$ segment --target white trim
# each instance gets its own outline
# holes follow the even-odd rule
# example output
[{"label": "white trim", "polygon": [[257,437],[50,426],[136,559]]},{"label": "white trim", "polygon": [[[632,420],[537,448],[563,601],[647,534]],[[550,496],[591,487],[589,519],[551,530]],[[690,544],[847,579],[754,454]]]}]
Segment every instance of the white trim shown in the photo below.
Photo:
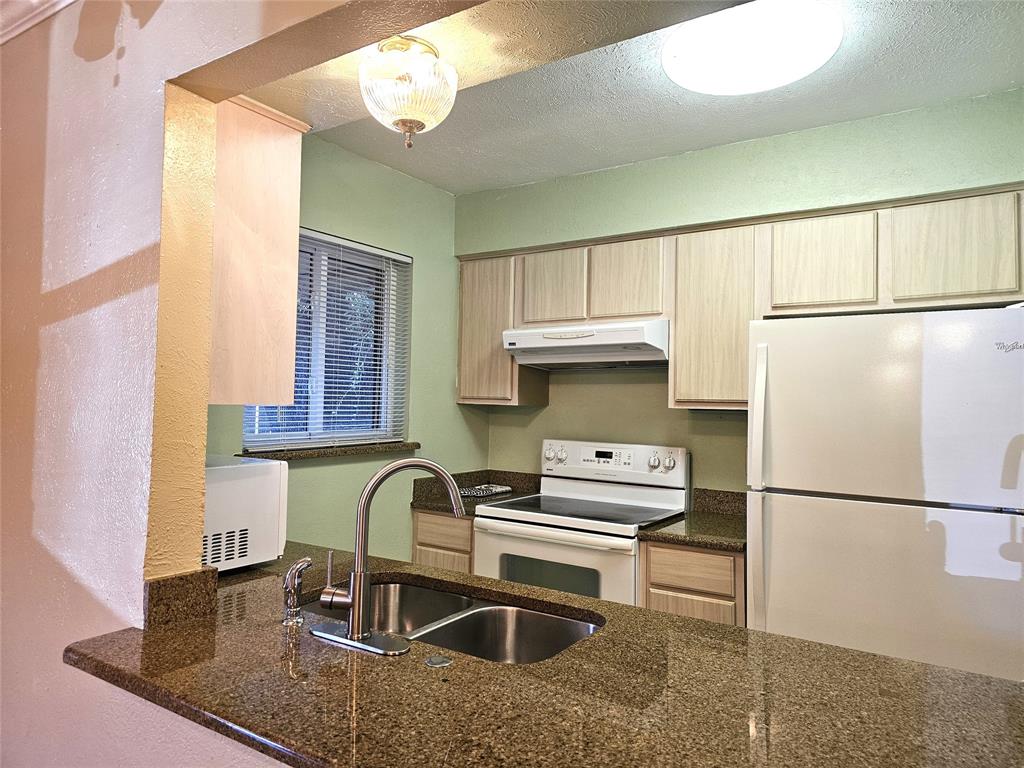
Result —
[{"label": "white trim", "polygon": [[0,45],[2,45],[76,1],[77,0],[46,0],[33,8],[26,14],[14,19],[9,23],[0,28]]},{"label": "white trim", "polygon": [[261,115],[304,134],[311,130],[311,126],[300,120],[277,110],[251,98],[240,94],[227,100],[231,103]]},{"label": "white trim", "polygon": [[300,227],[300,234],[308,237],[335,244],[344,248],[348,248],[379,256],[403,263],[413,263],[413,259],[406,255],[350,240],[317,230],[304,227]]}]

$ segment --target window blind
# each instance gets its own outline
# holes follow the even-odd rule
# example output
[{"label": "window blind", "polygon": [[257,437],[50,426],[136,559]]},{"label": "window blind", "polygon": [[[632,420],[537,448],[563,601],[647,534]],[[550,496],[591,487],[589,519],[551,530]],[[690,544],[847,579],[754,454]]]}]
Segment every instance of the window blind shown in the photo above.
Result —
[{"label": "window blind", "polygon": [[410,258],[303,229],[300,235],[294,394],[294,404],[283,406],[250,405],[245,408],[243,423],[243,446],[250,449],[299,448],[405,440],[407,429],[411,312],[412,263]]}]

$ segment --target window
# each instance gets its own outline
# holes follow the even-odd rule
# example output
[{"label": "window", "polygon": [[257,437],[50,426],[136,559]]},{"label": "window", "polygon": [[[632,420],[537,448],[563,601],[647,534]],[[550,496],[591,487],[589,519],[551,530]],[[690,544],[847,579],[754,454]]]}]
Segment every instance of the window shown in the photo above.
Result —
[{"label": "window", "polygon": [[294,404],[282,406],[249,405],[244,409],[243,444],[246,449],[299,448],[404,440],[406,436],[411,302],[412,259],[305,229],[300,233],[294,396]]}]

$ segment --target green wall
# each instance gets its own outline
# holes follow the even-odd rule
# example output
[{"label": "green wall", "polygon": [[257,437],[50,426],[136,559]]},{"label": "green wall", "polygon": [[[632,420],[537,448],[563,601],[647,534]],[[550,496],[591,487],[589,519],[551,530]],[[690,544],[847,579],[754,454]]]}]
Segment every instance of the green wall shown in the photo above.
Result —
[{"label": "green wall", "polygon": [[899,197],[1024,180],[1024,88],[926,109],[909,111],[743,142],[513,188],[463,195],[456,198],[456,253],[463,254],[514,248]]},{"label": "green wall", "polygon": [[[1024,88],[997,95],[734,144],[526,186],[453,197],[443,191],[313,137],[304,139],[301,224],[415,257],[410,438],[423,443],[421,455],[438,460],[454,471],[486,467],[537,472],[537,449],[543,437],[680,444],[693,450],[696,486],[741,491],[745,473],[745,413],[668,410],[665,370],[561,372],[550,375],[550,403],[545,409],[462,406],[454,405],[457,327],[457,253],[489,251],[1017,181],[1024,179]],[[290,538],[351,549],[355,503],[363,482],[386,460],[368,457],[290,463]],[[386,556],[408,558],[411,536],[408,511],[412,474],[392,479],[377,496],[371,523],[371,552]],[[232,454],[240,448],[241,408],[224,406],[209,409],[209,451]]]},{"label": "green wall", "polygon": [[746,412],[669,410],[667,372],[663,369],[634,370],[552,371],[549,380],[549,405],[545,408],[509,408],[493,407],[490,422],[490,463],[491,467],[540,473],[539,445],[544,438],[680,445],[692,450],[694,484],[705,489],[743,490],[745,484]]},{"label": "green wall", "polygon": [[[453,257],[454,198],[445,192],[312,136],[303,140],[301,206],[301,225],[408,255],[413,257],[413,317],[409,438],[423,443],[418,455],[437,460],[454,472],[478,469],[487,465],[488,435],[487,412],[456,406],[455,378],[457,347],[457,264]],[[352,550],[354,538],[355,507],[362,486],[375,470],[397,455],[291,461],[289,468],[289,539]],[[377,495],[371,515],[370,548],[375,555],[408,559],[411,543],[409,504],[415,474],[406,472],[389,480]],[[240,449],[242,407],[212,406],[209,413],[209,451],[232,454]]]}]

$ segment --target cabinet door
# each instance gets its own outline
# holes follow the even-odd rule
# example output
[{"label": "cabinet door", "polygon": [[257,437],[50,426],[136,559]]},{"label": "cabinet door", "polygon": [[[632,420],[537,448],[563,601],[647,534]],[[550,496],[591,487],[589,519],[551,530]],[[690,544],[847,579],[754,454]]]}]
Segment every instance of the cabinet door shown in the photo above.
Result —
[{"label": "cabinet door", "polygon": [[663,311],[662,254],[662,240],[657,238],[635,241],[599,245],[591,248],[589,255],[589,317],[594,318],[651,314],[659,314]]},{"label": "cabinet door", "polygon": [[470,554],[417,545],[414,547],[413,560],[415,564],[441,568],[468,574],[471,572]]},{"label": "cabinet door", "polygon": [[725,624],[736,624],[736,604],[732,601],[719,599],[696,595],[684,594],[651,587],[648,591],[646,598],[648,608],[686,617],[695,618]]},{"label": "cabinet door", "polygon": [[212,320],[209,403],[219,404],[292,404],[294,395],[296,311],[298,280],[298,256],[301,138],[300,131],[232,100],[217,105],[216,172],[212,285]]},{"label": "cabinet door", "polygon": [[674,401],[679,402],[731,402],[742,406],[747,397],[747,339],[749,322],[753,319],[754,263],[754,239],[752,226],[681,235],[677,240],[673,373]]},{"label": "cabinet door", "polygon": [[866,212],[786,221],[773,224],[771,242],[771,307],[776,308],[857,303],[875,303],[877,299],[877,261],[876,212]]},{"label": "cabinet door", "polygon": [[502,347],[502,332],[513,325],[513,257],[461,262],[460,268],[460,302],[459,397],[465,399],[496,400],[511,400],[513,393],[513,359]]},{"label": "cabinet door", "polygon": [[586,318],[586,302],[587,252],[584,247],[526,255],[522,257],[523,273],[523,323],[534,323],[564,320],[582,320]]},{"label": "cabinet door", "polygon": [[968,198],[895,208],[892,212],[892,231],[893,299],[900,300],[980,295],[1017,291],[1021,289],[1017,194],[1011,193]]}]

